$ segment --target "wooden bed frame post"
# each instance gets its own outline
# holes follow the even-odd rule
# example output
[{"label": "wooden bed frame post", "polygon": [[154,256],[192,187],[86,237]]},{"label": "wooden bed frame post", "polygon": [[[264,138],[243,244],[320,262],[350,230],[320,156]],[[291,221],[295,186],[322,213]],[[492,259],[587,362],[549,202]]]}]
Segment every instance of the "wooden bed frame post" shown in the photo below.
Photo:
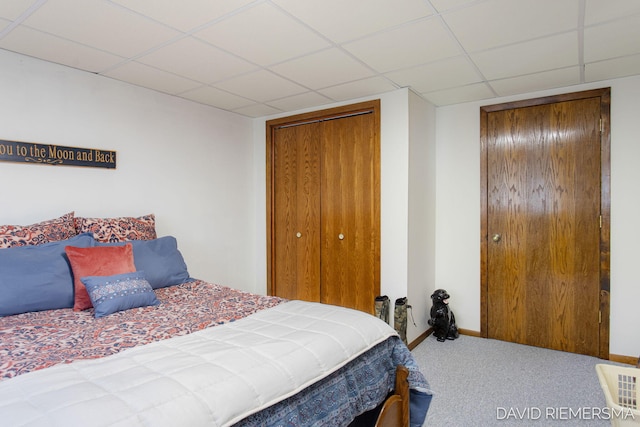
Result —
[{"label": "wooden bed frame post", "polygon": [[408,369],[400,364],[396,370],[395,390],[393,395],[386,400],[376,422],[375,427],[408,427],[410,418],[409,409],[409,394]]}]

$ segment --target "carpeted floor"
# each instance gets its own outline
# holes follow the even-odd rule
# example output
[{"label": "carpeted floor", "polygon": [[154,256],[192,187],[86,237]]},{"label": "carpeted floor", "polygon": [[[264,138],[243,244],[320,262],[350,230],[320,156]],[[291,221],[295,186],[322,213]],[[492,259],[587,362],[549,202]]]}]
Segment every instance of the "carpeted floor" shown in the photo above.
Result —
[{"label": "carpeted floor", "polygon": [[439,342],[431,335],[413,350],[413,354],[429,382],[434,394],[425,426],[450,426],[454,427],[487,426],[586,426],[603,427],[611,425],[603,394],[594,366],[599,363],[615,363],[592,357],[487,339],[465,336],[452,341]]}]

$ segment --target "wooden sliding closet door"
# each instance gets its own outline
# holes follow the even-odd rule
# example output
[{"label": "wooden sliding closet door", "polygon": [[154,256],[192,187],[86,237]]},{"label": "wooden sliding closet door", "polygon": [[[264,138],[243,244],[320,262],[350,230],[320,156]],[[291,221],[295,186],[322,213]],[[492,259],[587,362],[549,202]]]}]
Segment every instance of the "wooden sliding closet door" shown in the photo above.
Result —
[{"label": "wooden sliding closet door", "polygon": [[272,238],[276,248],[273,261],[277,267],[274,271],[274,282],[278,284],[277,295],[289,299],[300,299],[310,301],[320,301],[320,131],[320,123],[312,123],[303,125],[274,129],[273,162],[273,184],[276,188],[274,204],[277,208],[274,218]]},{"label": "wooden sliding closet door", "polygon": [[286,118],[267,121],[267,249],[268,289],[270,294],[290,299],[299,299],[343,306],[373,313],[374,298],[380,293],[380,218],[379,100]]},{"label": "wooden sliding closet door", "polygon": [[355,308],[368,312],[372,310],[373,302],[380,290],[371,284],[379,283],[379,212],[376,208],[379,204],[376,198],[377,174],[374,116],[370,113],[323,122],[323,127],[321,207],[322,211],[322,235],[321,302]]}]

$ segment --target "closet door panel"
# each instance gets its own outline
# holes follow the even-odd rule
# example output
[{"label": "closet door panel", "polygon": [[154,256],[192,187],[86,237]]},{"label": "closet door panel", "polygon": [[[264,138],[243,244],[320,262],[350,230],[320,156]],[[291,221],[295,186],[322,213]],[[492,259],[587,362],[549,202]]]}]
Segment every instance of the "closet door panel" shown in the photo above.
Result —
[{"label": "closet door panel", "polygon": [[318,122],[304,125],[280,128],[275,130],[274,147],[274,182],[275,188],[272,244],[275,263],[274,277],[278,296],[290,299],[298,299],[320,302],[320,143]]},{"label": "closet door panel", "polygon": [[375,137],[375,115],[369,113],[325,121],[322,128],[321,201],[322,235],[321,302],[349,307],[368,312],[373,312],[373,301],[379,293],[379,202],[378,189],[379,151]]}]

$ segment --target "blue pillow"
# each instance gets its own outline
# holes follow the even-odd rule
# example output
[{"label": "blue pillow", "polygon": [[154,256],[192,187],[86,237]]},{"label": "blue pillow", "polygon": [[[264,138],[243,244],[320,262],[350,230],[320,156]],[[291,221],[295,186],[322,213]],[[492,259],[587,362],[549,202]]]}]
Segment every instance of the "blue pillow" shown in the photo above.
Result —
[{"label": "blue pillow", "polygon": [[133,240],[128,242],[108,243],[95,242],[99,246],[104,245],[108,246],[123,245],[127,243],[131,243],[133,247],[134,262],[136,270],[145,272],[147,280],[153,289],[194,281],[189,275],[185,261],[177,247],[177,241],[175,237],[171,236],[166,236],[152,240]]},{"label": "blue pillow", "polygon": [[39,245],[8,248],[0,249],[0,317],[34,311],[39,311],[73,307],[74,301],[74,291],[72,271],[65,253],[65,246],[84,247],[91,247],[95,244],[91,233],[84,233],[67,240],[52,242]]},{"label": "blue pillow", "polygon": [[94,315],[97,318],[103,317],[116,312],[139,307],[160,305],[160,303],[155,294],[151,286],[146,279],[143,271],[136,271],[138,272],[120,274],[109,276],[89,276],[81,278],[82,283],[86,286],[88,294],[95,310]]}]

